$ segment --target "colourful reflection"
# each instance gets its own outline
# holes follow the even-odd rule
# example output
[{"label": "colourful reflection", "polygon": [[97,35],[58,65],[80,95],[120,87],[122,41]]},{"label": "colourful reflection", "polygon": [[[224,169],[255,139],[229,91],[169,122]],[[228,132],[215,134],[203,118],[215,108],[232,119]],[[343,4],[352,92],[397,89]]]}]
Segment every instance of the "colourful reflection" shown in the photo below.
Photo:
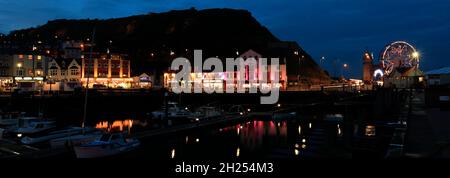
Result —
[{"label": "colourful reflection", "polygon": [[114,131],[122,131],[120,132],[127,130],[130,134],[131,128],[135,125],[139,125],[143,127],[144,127],[148,124],[145,122],[141,122],[137,120],[127,119],[125,120],[117,120],[110,122],[112,121],[102,121],[97,123],[95,127],[96,128],[105,130],[109,132]]},{"label": "colourful reflection", "polygon": [[288,129],[287,125],[287,121],[276,122],[272,121],[259,121],[255,120],[244,124],[236,124],[236,125],[219,129],[219,131],[226,133],[232,134],[238,137],[240,141],[241,147],[252,150],[257,149],[263,145],[263,140],[269,137],[275,137],[286,138]]}]

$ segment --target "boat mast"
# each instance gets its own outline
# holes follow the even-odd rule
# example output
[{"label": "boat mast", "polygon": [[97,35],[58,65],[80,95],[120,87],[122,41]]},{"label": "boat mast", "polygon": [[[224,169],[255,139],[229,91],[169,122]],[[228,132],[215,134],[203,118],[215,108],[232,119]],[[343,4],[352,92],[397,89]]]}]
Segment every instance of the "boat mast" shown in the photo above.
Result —
[{"label": "boat mast", "polygon": [[94,44],[96,28],[94,27],[92,36],[92,40],[91,45],[89,57],[87,65],[88,65],[87,76],[85,91],[84,109],[83,113],[83,117],[82,128],[85,128],[87,111],[87,104],[88,96],[89,82],[91,70],[91,66],[92,56]]}]

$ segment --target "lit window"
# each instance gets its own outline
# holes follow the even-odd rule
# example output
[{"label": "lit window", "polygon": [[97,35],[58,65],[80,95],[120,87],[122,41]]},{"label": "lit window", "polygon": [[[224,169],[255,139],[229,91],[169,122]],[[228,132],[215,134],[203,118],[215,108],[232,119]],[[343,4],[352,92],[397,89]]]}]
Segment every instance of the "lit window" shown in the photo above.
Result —
[{"label": "lit window", "polygon": [[375,136],[376,134],[376,130],[375,126],[371,125],[367,125],[365,131],[365,135],[368,136]]},{"label": "lit window", "polygon": [[28,55],[28,59],[30,60],[33,59],[33,55]]},{"label": "lit window", "polygon": [[19,59],[23,59],[24,57],[24,55],[20,54],[19,57]]},{"label": "lit window", "polygon": [[42,56],[38,55],[37,58],[39,60],[43,59],[42,58]]},{"label": "lit window", "polygon": [[79,73],[78,69],[71,69],[70,73],[72,74],[70,75],[79,75]]},{"label": "lit window", "polygon": [[52,76],[56,76],[57,74],[57,69],[51,69],[50,72],[51,77]]}]

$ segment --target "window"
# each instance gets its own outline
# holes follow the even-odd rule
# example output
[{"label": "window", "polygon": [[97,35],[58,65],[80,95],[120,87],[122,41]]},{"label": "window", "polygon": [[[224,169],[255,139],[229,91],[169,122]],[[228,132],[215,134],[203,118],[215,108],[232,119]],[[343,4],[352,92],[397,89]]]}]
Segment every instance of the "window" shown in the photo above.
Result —
[{"label": "window", "polygon": [[28,59],[31,60],[33,59],[33,55],[28,55]]},{"label": "window", "polygon": [[39,60],[43,59],[42,58],[42,56],[38,55],[37,58]]},{"label": "window", "polygon": [[37,62],[36,67],[37,68],[42,69],[42,62]]},{"label": "window", "polygon": [[103,78],[105,78],[109,75],[106,73],[98,73],[98,77]]},{"label": "window", "polygon": [[16,75],[19,76],[23,76],[23,70],[22,69],[18,69],[16,72]]},{"label": "window", "polygon": [[375,136],[376,134],[376,130],[375,126],[371,125],[367,125],[365,129],[365,135],[368,136]]},{"label": "window", "polygon": [[71,69],[70,72],[71,75],[79,75],[79,73],[78,69]]},{"label": "window", "polygon": [[58,74],[57,69],[51,69],[50,72],[51,77],[52,76],[56,76]]},{"label": "window", "polygon": [[61,75],[64,76],[65,76],[66,72],[66,70],[61,70]]},{"label": "window", "polygon": [[23,53],[22,55],[21,53],[19,56],[19,59],[23,59],[24,57]]}]

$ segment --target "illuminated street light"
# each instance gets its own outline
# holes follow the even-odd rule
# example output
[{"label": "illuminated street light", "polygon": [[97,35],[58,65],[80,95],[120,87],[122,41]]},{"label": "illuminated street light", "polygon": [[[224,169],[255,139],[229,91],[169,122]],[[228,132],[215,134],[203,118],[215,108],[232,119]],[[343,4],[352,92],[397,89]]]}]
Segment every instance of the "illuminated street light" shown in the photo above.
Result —
[{"label": "illuminated street light", "polygon": [[345,68],[348,68],[348,64],[343,64],[344,69]]},{"label": "illuminated street light", "polygon": [[20,68],[22,67],[22,63],[17,63],[17,67]]},{"label": "illuminated street light", "polygon": [[414,58],[419,58],[420,54],[417,52],[413,52],[412,55]]}]

